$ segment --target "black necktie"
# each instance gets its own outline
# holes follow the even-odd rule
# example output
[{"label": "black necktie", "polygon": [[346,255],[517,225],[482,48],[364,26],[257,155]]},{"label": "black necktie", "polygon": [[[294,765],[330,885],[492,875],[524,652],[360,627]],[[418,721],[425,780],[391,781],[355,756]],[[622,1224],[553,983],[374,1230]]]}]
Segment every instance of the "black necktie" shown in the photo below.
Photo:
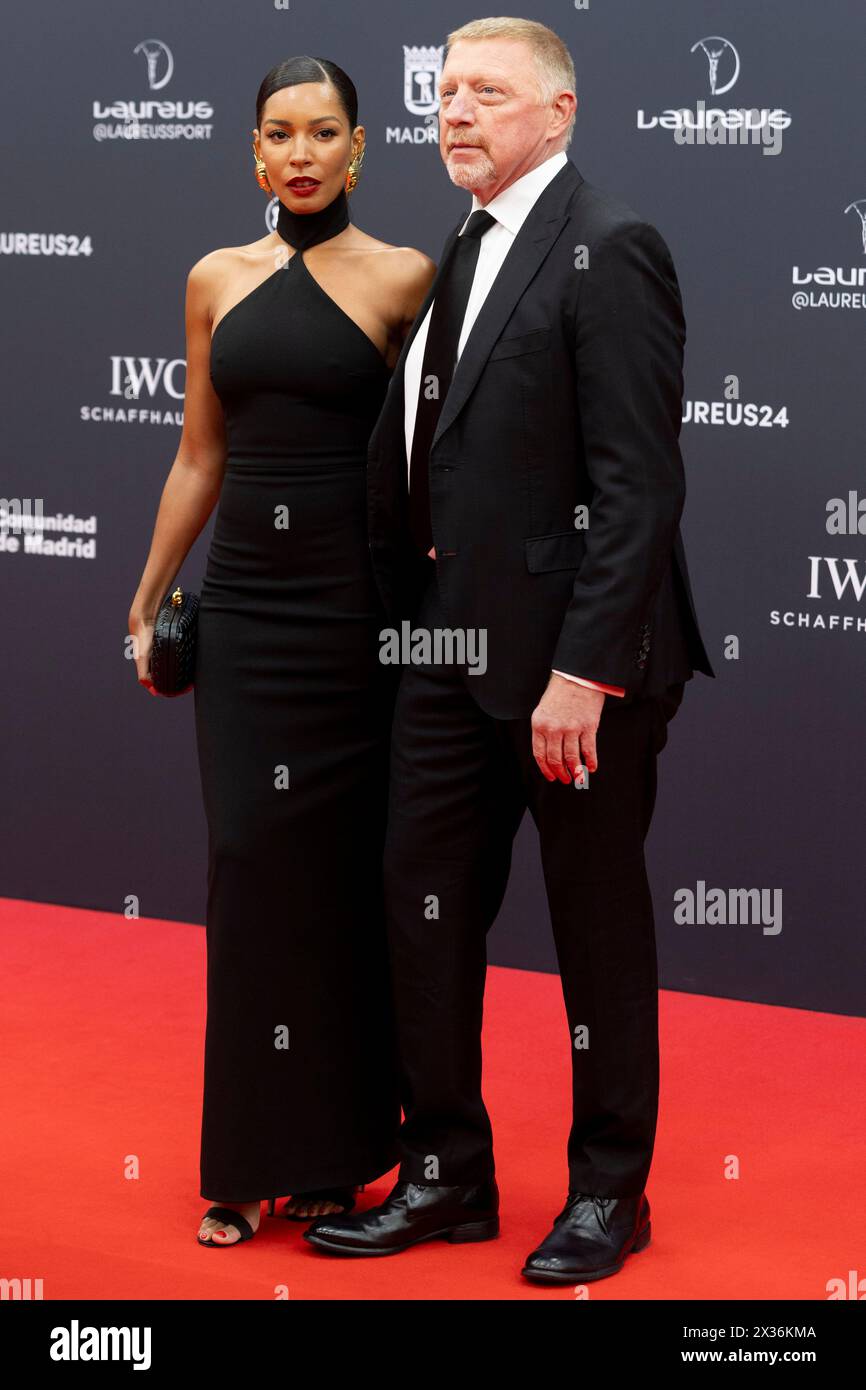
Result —
[{"label": "black necktie", "polygon": [[433,544],[430,514],[429,481],[429,453],[441,409],[451,381],[463,322],[480,250],[480,237],[497,220],[484,210],[477,210],[471,214],[464,230],[456,239],[437,286],[424,352],[418,401],[410,458],[409,491],[409,520],[413,539],[423,554],[427,555]]}]

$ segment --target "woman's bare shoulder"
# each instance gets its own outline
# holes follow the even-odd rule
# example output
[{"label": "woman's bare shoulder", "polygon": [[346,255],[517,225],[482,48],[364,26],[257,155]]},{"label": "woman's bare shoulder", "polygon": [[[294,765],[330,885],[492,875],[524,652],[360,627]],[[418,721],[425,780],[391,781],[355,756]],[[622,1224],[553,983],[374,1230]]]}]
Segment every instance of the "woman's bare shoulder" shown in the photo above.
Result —
[{"label": "woman's bare shoulder", "polygon": [[435,266],[434,262],[423,252],[413,247],[407,246],[396,246],[373,237],[363,232],[364,248],[371,256],[398,267],[405,267],[409,272],[413,269]]},{"label": "woman's bare shoulder", "polygon": [[419,286],[426,290],[435,275],[436,265],[425,253],[413,247],[392,245],[364,234],[364,243],[358,247],[369,257],[370,271],[380,274],[392,282],[398,282],[410,290]]},{"label": "woman's bare shoulder", "polygon": [[403,326],[413,321],[427,295],[436,272],[436,264],[424,253],[416,248],[405,246],[395,246],[369,238],[372,244],[369,249],[368,264],[372,273],[371,277],[392,307],[395,319]]},{"label": "woman's bare shoulder", "polygon": [[251,266],[273,247],[273,239],[269,234],[257,241],[244,245],[217,248],[207,253],[194,263],[188,274],[189,288],[202,294],[209,294],[218,290],[232,274]]}]

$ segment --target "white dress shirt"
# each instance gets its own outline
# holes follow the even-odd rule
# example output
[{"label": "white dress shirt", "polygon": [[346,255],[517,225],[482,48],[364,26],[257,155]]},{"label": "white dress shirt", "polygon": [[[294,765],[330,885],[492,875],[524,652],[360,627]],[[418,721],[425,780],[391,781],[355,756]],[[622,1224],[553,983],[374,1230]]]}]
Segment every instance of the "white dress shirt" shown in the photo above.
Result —
[{"label": "white dress shirt", "polygon": [[[567,161],[566,152],[560,151],[520,177],[494,197],[484,208],[496,221],[480,239],[479,255],[458,342],[458,360],[489,291],[522,225],[541,193]],[[407,469],[411,466],[411,452],[426,342],[433,307],[432,303],[411,345],[404,367],[404,420]],[[624,695],[624,688],[601,684],[562,672],[554,672],[570,680],[611,694]],[[461,235],[472,213],[483,206],[473,194],[471,209],[461,229]]]}]

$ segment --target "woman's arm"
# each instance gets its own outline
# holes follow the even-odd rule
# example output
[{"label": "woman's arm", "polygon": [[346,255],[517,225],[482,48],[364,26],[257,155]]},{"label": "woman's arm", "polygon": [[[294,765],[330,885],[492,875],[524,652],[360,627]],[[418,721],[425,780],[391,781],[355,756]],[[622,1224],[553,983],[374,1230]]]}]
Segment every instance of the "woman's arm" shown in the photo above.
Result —
[{"label": "woman's arm", "polygon": [[187,368],[183,428],[178,451],[163,488],[148,557],[129,612],[129,632],[136,641],[136,665],[139,682],[156,694],[147,677],[154,621],[166,589],[174,579],[217,502],[221,489],[226,457],[225,423],[221,404],[209,376],[214,266],[213,253],[192,266],[187,282],[185,315],[187,348]]}]

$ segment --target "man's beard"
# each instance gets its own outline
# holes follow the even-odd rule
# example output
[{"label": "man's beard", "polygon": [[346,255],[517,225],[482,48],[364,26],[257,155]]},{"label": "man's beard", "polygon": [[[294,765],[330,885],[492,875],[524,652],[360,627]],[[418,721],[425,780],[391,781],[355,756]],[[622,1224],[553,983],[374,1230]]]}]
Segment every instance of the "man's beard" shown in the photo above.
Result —
[{"label": "man's beard", "polygon": [[446,159],[446,168],[450,178],[456,186],[464,188],[473,188],[482,186],[492,183],[495,179],[496,171],[494,163],[487,153],[480,150],[480,157],[476,157],[470,164],[462,162],[452,161],[450,150]]}]

